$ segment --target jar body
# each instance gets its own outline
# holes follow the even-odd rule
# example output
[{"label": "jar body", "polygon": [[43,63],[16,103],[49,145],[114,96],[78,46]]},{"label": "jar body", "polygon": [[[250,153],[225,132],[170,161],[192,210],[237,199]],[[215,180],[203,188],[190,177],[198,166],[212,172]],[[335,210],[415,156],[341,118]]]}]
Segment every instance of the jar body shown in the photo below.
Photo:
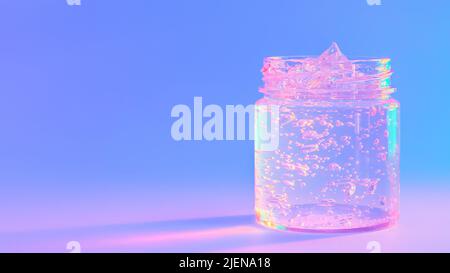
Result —
[{"label": "jar body", "polygon": [[255,206],[257,221],[261,224],[272,228],[305,231],[345,231],[377,229],[393,225],[399,218],[399,103],[393,99],[343,100],[308,100],[299,101],[264,97],[255,104],[255,134],[266,127],[263,119],[257,118],[265,111],[272,111],[267,106],[278,106],[278,148],[271,150],[259,150],[258,138],[255,139]]}]

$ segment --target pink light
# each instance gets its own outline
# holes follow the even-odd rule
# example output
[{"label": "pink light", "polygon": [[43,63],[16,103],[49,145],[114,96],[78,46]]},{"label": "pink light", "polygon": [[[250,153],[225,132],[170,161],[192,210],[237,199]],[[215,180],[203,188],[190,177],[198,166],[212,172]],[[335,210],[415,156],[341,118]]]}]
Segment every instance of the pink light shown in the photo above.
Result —
[{"label": "pink light", "polygon": [[154,246],[156,244],[164,245],[177,244],[185,242],[194,241],[199,242],[209,240],[215,240],[227,237],[261,234],[265,231],[255,226],[244,225],[240,226],[235,226],[231,227],[210,229],[189,231],[166,232],[147,234],[142,234],[123,237],[109,238],[105,240],[100,240],[93,244],[105,247],[128,246],[139,246],[150,245]]}]

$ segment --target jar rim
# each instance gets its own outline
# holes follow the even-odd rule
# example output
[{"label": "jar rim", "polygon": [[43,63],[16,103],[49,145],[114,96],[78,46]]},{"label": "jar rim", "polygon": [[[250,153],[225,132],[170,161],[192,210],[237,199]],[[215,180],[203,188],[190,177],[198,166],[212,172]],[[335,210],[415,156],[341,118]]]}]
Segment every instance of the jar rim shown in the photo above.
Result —
[{"label": "jar rim", "polygon": [[[378,57],[356,57],[358,58],[347,59],[343,59],[339,61],[333,60],[333,64],[346,64],[350,63],[354,66],[354,70],[367,72],[371,71],[380,73],[386,73],[391,71],[391,59],[386,57],[376,58]],[[320,56],[310,55],[293,55],[291,56],[269,56],[264,58],[264,66],[274,64],[281,65],[285,65],[287,69],[291,66],[296,65],[307,64],[312,61],[317,59]],[[264,67],[262,72],[264,73]]]},{"label": "jar rim", "polygon": [[[280,56],[268,56],[263,59],[272,60],[279,60],[294,61],[298,61],[300,62],[307,59],[312,58],[310,59],[319,57],[319,55],[284,55]],[[365,62],[369,61],[380,62],[387,62],[391,60],[390,58],[386,57],[373,57],[363,56],[359,56],[347,60],[347,61],[354,62],[360,62],[364,61]]]}]

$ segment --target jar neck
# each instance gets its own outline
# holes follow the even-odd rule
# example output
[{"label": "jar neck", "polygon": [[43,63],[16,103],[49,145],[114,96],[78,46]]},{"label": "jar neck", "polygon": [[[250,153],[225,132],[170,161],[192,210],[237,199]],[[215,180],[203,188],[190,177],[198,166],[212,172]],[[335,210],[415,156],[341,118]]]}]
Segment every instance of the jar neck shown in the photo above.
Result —
[{"label": "jar neck", "polygon": [[391,85],[391,78],[392,72],[389,58],[375,59],[350,60],[343,56],[335,44],[318,58],[304,57],[271,57],[265,58],[262,70],[264,86],[259,90],[267,97],[280,99],[303,100],[355,100],[378,99],[388,99],[395,90]]}]

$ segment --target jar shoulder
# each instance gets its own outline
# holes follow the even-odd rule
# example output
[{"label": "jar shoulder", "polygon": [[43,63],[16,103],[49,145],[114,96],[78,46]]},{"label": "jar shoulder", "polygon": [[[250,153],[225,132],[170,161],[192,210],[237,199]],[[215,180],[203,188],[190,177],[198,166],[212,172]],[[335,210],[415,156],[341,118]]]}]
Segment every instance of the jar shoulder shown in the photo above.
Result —
[{"label": "jar shoulder", "polygon": [[338,107],[336,108],[345,107],[343,108],[352,107],[360,108],[373,107],[384,107],[392,109],[400,108],[400,102],[393,98],[384,99],[362,100],[286,100],[274,99],[263,97],[256,101],[255,105],[273,105],[289,107],[301,107],[299,108],[308,107]]}]

